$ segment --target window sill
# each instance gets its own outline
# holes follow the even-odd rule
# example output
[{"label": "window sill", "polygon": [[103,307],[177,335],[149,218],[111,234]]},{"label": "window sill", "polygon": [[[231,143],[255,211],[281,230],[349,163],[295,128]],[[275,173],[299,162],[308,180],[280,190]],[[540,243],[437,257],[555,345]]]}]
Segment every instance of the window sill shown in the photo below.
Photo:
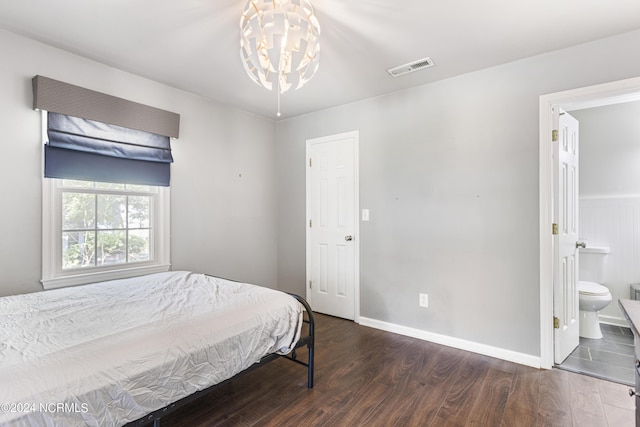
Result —
[{"label": "window sill", "polygon": [[47,279],[42,279],[41,282],[45,290],[86,284],[111,280],[121,279],[149,274],[169,271],[170,264],[123,268],[116,270],[73,274]]}]

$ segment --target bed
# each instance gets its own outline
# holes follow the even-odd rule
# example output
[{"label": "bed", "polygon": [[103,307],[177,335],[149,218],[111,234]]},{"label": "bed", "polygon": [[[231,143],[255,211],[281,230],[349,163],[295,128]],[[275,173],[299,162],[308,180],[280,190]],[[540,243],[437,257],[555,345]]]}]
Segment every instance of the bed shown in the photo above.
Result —
[{"label": "bed", "polygon": [[[68,426],[141,425],[152,422],[206,390],[262,363],[284,355],[308,368],[308,387],[313,387],[313,318],[310,308],[302,298],[266,288],[190,272],[179,271],[0,298],[0,426]],[[307,362],[299,361],[295,352],[300,345],[308,347]],[[309,334],[301,337],[302,323],[307,322]]]}]

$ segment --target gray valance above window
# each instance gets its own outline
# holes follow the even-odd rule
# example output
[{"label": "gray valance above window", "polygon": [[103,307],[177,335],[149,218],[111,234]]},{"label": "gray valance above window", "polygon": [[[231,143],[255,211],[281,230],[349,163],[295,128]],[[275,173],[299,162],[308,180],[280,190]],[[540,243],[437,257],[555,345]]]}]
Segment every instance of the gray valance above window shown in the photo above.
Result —
[{"label": "gray valance above window", "polygon": [[33,80],[34,92],[34,108],[47,111],[47,142],[45,146],[45,177],[150,185],[168,186],[170,181],[170,163],[174,161],[171,154],[170,137],[178,137],[180,115],[46,78],[37,75]]}]

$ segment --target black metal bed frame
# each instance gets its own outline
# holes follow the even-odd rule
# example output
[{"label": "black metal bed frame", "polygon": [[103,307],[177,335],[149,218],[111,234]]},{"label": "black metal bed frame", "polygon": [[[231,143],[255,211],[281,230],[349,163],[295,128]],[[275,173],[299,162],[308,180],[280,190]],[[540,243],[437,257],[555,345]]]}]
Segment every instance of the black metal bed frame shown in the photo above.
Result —
[{"label": "black metal bed frame", "polygon": [[[288,355],[282,355],[274,353],[266,355],[258,362],[243,371],[228,379],[220,383],[213,385],[206,389],[194,393],[164,407],[150,413],[139,419],[126,424],[125,427],[133,427],[146,426],[151,424],[155,427],[160,427],[161,418],[213,391],[215,389],[224,384],[269,362],[279,358],[284,358],[307,367],[307,388],[313,388],[314,376],[314,356],[315,334],[315,322],[312,310],[310,306],[305,299],[293,293],[288,293],[302,304],[307,314],[307,318],[303,318],[303,322],[308,324],[308,335],[300,338],[296,344],[292,352]],[[307,362],[299,360],[295,350],[305,346],[308,350]]]}]

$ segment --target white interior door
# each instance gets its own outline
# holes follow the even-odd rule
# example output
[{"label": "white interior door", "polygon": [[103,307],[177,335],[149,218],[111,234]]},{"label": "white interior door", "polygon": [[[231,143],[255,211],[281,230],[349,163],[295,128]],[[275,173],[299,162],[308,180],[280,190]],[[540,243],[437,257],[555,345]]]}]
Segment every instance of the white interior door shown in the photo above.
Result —
[{"label": "white interior door", "polygon": [[579,261],[577,245],[578,241],[578,222],[579,218],[578,203],[579,165],[578,161],[579,143],[578,121],[566,112],[554,110],[554,122],[558,122],[558,137],[554,144],[554,181],[557,194],[554,215],[558,230],[554,238],[554,349],[554,360],[556,364],[561,364],[579,344],[579,305],[577,284],[579,267]]},{"label": "white interior door", "polygon": [[307,298],[314,311],[353,320],[356,314],[357,250],[358,234],[356,160],[358,133],[353,132],[323,138],[307,140],[308,167],[307,182]]}]

